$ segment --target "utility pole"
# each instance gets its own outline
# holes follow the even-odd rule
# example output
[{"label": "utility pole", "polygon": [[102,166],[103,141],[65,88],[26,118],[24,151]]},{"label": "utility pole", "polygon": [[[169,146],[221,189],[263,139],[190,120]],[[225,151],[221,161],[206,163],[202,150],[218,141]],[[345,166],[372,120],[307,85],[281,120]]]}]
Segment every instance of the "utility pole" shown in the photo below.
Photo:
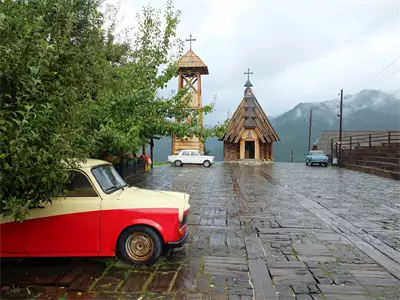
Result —
[{"label": "utility pole", "polygon": [[309,153],[311,150],[311,141],[312,125],[312,109],[310,110],[309,125],[309,136],[308,151]]},{"label": "utility pole", "polygon": [[293,152],[293,148],[291,151],[290,162],[293,163],[293,157],[294,159]]},{"label": "utility pole", "polygon": [[343,89],[341,89],[340,98],[340,110],[339,119],[340,117],[339,124],[340,122],[339,129],[339,146],[338,159],[338,163],[339,167],[341,166],[341,162],[342,146],[342,121],[343,113],[342,115],[343,109]]}]

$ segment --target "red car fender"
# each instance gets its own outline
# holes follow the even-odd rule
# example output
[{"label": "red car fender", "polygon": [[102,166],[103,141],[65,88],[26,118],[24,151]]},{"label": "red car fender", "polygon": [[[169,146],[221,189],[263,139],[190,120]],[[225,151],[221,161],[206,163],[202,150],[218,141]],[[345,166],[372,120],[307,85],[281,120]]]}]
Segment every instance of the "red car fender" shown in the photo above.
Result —
[{"label": "red car fender", "polygon": [[118,241],[122,232],[128,228],[134,226],[138,226],[142,225],[151,227],[159,233],[164,243],[175,241],[179,239],[178,224],[178,210],[174,208],[158,208],[154,209],[142,209],[120,210],[106,210],[102,211],[101,246],[101,253],[106,256],[115,253]]},{"label": "red car fender", "polygon": [[146,219],[134,219],[131,224],[130,226],[126,226],[128,227],[138,225],[146,225],[155,229],[156,229],[161,236],[163,240],[163,244],[165,241],[165,234],[164,230],[161,225],[160,225],[156,222],[152,220]]}]

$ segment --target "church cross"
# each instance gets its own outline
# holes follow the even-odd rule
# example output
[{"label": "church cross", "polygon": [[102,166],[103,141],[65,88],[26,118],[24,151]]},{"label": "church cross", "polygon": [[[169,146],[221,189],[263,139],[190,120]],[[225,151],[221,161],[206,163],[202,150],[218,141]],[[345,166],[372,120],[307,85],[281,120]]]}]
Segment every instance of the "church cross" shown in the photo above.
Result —
[{"label": "church cross", "polygon": [[249,71],[251,70],[249,69],[248,68],[248,72],[243,73],[246,75],[247,73],[248,77],[248,81],[249,79],[249,75],[254,73]]},{"label": "church cross", "polygon": [[189,41],[190,43],[190,51],[192,48],[192,41],[196,41],[196,39],[192,39],[192,34],[190,34],[190,38],[189,39],[185,39],[185,41]]}]

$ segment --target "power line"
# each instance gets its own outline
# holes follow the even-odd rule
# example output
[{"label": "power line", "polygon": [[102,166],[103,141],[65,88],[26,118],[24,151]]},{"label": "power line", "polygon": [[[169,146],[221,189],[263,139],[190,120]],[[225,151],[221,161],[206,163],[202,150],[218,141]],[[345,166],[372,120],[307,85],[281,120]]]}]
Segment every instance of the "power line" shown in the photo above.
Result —
[{"label": "power line", "polygon": [[393,73],[388,77],[381,82],[381,84],[382,84],[393,76],[400,71],[400,69],[399,69]]},{"label": "power line", "polygon": [[400,92],[400,89],[397,90],[391,94],[389,95],[384,99],[382,100],[384,101],[388,99],[394,95],[395,94],[399,92]]},{"label": "power line", "polygon": [[377,74],[373,77],[372,76],[371,80],[374,79],[380,75],[388,68],[398,59],[400,58],[400,55],[397,57],[392,61],[383,69]]}]

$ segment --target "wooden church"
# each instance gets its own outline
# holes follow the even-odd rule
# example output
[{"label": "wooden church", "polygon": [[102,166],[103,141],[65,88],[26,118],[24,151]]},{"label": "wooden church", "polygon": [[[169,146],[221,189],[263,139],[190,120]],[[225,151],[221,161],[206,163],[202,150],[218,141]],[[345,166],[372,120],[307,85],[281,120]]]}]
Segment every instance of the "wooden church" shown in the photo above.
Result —
[{"label": "wooden church", "polygon": [[[256,98],[251,88],[253,86],[248,78],[245,85],[244,97],[236,110],[227,126],[226,132],[221,139],[224,144],[224,161],[229,162],[247,162],[251,161],[257,163],[267,163],[273,161],[273,142],[279,141],[279,137],[272,126]],[[253,74],[249,72],[244,74]]]},{"label": "wooden church", "polygon": [[[201,76],[209,74],[207,65],[192,51],[191,42],[195,41],[190,34],[190,39],[185,40],[190,42],[190,50],[179,59],[178,64],[178,92],[184,88],[188,89],[188,93],[191,100],[191,109],[198,110],[202,109],[202,93]],[[172,154],[177,154],[179,151],[187,149],[203,151],[203,145],[197,137],[182,139],[172,138]],[[203,126],[202,116],[200,114],[200,126]]]}]

